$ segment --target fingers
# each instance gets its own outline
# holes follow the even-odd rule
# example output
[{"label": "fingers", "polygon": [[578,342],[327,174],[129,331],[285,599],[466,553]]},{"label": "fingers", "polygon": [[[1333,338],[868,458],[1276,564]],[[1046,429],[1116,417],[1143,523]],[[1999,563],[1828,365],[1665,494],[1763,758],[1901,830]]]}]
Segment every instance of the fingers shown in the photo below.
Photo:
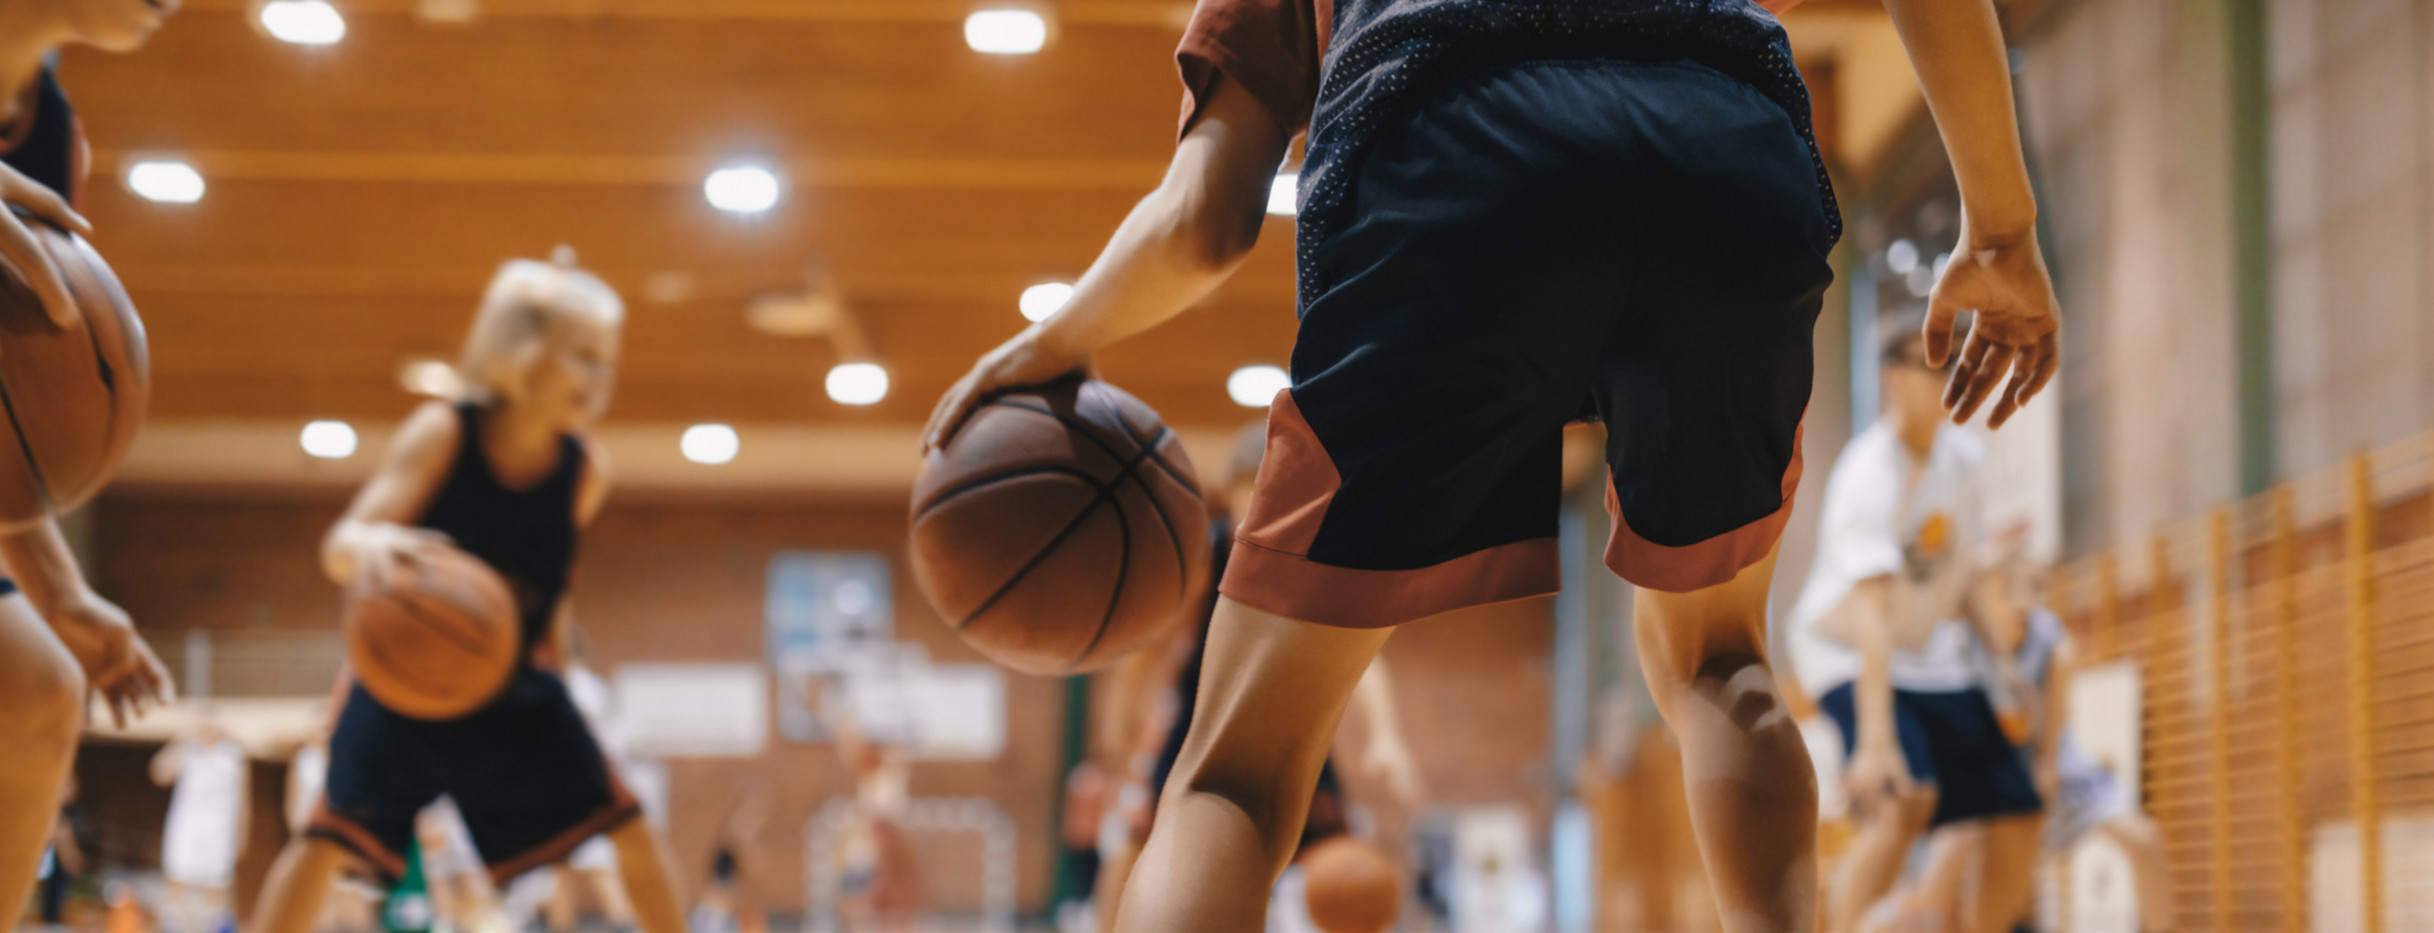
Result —
[{"label": "fingers", "polygon": [[922,452],[925,455],[944,446],[967,417],[972,406],[974,381],[968,376],[957,382],[941,400],[924,430]]},{"label": "fingers", "polygon": [[2039,341],[2036,346],[2022,352],[2013,363],[2011,378],[1989,419],[1989,428],[1999,428],[2028,403],[2048,384],[2058,369],[2059,359],[2057,341],[2050,335]]},{"label": "fingers", "polygon": [[36,295],[54,324],[64,328],[75,323],[77,314],[74,302],[61,271],[31,229],[12,213],[0,212],[0,255],[18,279]]},{"label": "fingers", "polygon": [[11,190],[7,198],[9,203],[62,228],[72,231],[83,237],[90,237],[93,231],[90,223],[70,207],[64,199],[47,187],[36,183]]},{"label": "fingers", "polygon": [[1954,423],[1966,423],[1977,411],[2010,367],[2016,351],[2011,347],[1986,341],[1991,345],[1971,369],[1968,384],[1959,405],[1953,410]]},{"label": "fingers", "polygon": [[1942,297],[1942,288],[1931,298],[1929,312],[1922,329],[1925,353],[1930,366],[1941,367],[1950,359],[1952,337],[1959,309],[1958,305]]}]

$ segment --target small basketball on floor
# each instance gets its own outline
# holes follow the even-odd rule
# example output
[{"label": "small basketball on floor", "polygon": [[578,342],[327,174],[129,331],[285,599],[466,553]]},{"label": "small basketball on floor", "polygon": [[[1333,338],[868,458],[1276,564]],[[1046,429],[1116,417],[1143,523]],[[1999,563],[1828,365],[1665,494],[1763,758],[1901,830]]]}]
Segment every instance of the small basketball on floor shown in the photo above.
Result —
[{"label": "small basketball on floor", "polygon": [[1323,933],[1384,933],[1394,926],[1403,899],[1402,874],[1396,862],[1374,844],[1345,835],[1313,845],[1299,860],[1304,873],[1305,901],[1312,923]]},{"label": "small basketball on floor", "polygon": [[37,296],[13,277],[0,273],[0,428],[8,434],[0,443],[0,530],[16,529],[83,504],[105,485],[125,456],[147,411],[149,387],[148,352],[143,325],[126,293],[102,257],[77,236],[28,217],[26,225],[61,272],[79,311],[79,321],[64,328],[52,322]]},{"label": "small basketball on floor", "polygon": [[356,679],[384,706],[404,716],[433,720],[453,719],[475,711],[500,692],[514,671],[521,640],[515,599],[506,582],[482,561],[454,548],[432,546],[398,565],[385,588],[350,591],[342,616],[348,662]]},{"label": "small basketball on floor", "polygon": [[1201,596],[1208,573],[1208,520],[1199,483],[1177,437],[1147,405],[1107,383],[1075,376],[1041,387],[1003,394],[980,405],[949,443],[930,454],[914,490],[910,554],[916,578],[930,600],[967,643],[998,663],[1027,674],[1058,675],[1087,671],[1121,656],[1177,621],[1187,602]]}]

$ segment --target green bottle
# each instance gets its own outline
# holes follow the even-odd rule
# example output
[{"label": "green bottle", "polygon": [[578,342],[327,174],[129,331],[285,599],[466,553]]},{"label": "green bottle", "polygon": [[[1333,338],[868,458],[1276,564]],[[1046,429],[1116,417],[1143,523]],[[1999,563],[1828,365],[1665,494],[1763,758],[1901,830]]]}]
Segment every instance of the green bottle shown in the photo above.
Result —
[{"label": "green bottle", "polygon": [[422,866],[418,841],[410,841],[404,860],[405,868],[402,877],[389,891],[381,915],[383,933],[431,933],[435,913]]}]

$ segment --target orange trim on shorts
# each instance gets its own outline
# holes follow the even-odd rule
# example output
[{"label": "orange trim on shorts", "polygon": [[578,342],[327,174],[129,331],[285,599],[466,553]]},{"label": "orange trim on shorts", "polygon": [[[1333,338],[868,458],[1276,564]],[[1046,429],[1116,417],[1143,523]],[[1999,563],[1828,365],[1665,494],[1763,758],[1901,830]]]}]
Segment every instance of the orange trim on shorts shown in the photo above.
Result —
[{"label": "orange trim on shorts", "polygon": [[305,835],[328,840],[351,852],[379,873],[384,884],[392,883],[403,875],[406,866],[401,854],[391,851],[363,827],[329,810],[325,796],[315,807],[308,820]]},{"label": "orange trim on shorts", "polygon": [[1253,495],[1236,537],[1268,550],[1293,555],[1306,554],[1314,541],[1342,478],[1333,461],[1301,413],[1289,390],[1280,390],[1271,403],[1264,454],[1258,470]]},{"label": "orange trim on shorts", "polygon": [[1492,547],[1427,567],[1401,570],[1377,570],[1337,567],[1264,547],[1238,537],[1220,591],[1226,596],[1250,607],[1298,620],[1335,627],[1365,629],[1389,627],[1459,609],[1554,594],[1560,590],[1559,550],[1555,537],[1528,540]]},{"label": "orange trim on shorts", "polygon": [[485,867],[492,883],[503,890],[511,880],[531,870],[566,859],[579,847],[593,837],[613,831],[643,813],[639,801],[618,776],[613,766],[603,759],[610,785],[611,803],[558,835],[509,859],[487,861]]},{"label": "orange trim on shorts", "polygon": [[1733,530],[1699,542],[1678,547],[1653,543],[1635,533],[1623,516],[1610,473],[1605,505],[1612,518],[1612,528],[1604,559],[1610,570],[1635,585],[1664,592],[1686,593],[1729,582],[1743,570],[1764,559],[1775,547],[1791,514],[1803,469],[1804,416],[1802,425],[1796,428],[1792,455],[1781,481],[1781,504],[1776,511]]}]

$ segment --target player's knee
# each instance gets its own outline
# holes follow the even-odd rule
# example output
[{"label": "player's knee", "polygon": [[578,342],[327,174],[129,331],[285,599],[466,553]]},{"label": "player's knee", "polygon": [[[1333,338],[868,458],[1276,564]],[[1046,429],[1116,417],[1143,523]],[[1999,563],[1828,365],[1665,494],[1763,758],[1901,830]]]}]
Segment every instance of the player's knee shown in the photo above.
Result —
[{"label": "player's knee", "polygon": [[0,728],[15,741],[36,748],[71,748],[82,723],[86,684],[82,671],[63,650],[25,652],[0,669],[0,709],[10,710],[9,715],[0,718]]}]

